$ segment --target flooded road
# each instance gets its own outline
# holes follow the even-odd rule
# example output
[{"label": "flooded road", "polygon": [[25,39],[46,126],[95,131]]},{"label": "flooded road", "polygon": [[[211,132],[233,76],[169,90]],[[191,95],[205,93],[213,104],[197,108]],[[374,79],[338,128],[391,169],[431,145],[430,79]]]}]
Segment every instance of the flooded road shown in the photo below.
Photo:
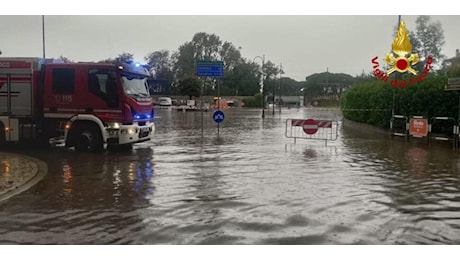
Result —
[{"label": "flooded road", "polygon": [[[330,110],[305,109],[276,111],[274,116],[266,109],[266,118],[261,120],[261,110],[225,110],[225,121],[220,125],[218,138],[216,123],[212,122],[211,112],[205,112],[202,133],[201,113],[156,109],[157,125],[154,141],[135,145],[132,151],[98,154],[84,154],[58,147],[48,151],[28,151],[24,153],[48,163],[48,173],[43,180],[30,189],[0,204],[0,244],[460,244],[460,153],[445,144],[436,144],[429,147],[423,142],[405,142],[376,132],[342,123],[340,113]],[[284,137],[287,118],[318,118],[339,120],[338,140],[326,143],[316,140],[295,140]]]}]

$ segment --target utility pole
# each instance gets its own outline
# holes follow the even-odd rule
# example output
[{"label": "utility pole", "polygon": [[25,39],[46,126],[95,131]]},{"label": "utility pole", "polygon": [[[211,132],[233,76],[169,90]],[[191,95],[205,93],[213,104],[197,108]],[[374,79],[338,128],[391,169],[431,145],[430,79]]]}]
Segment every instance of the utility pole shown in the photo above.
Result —
[{"label": "utility pole", "polygon": [[281,86],[281,79],[283,71],[282,68],[282,63],[280,63],[280,71],[279,86],[279,112],[281,115],[281,101],[282,97]]},{"label": "utility pole", "polygon": [[326,78],[326,88],[325,92],[327,95],[329,88],[329,80],[328,82],[329,75],[328,68],[327,66],[327,70],[326,73],[327,71]]},{"label": "utility pole", "polygon": [[261,56],[263,57],[257,56],[255,57],[253,61],[254,63],[255,61],[255,59],[258,58],[262,60],[261,74],[261,78],[259,83],[260,85],[260,90],[262,94],[262,119],[266,118],[265,117],[265,110],[264,112],[265,107],[265,103],[264,86],[264,71],[265,55]]},{"label": "utility pole", "polygon": [[264,71],[265,55],[263,55],[262,62],[262,77],[261,81],[262,95],[262,117],[264,120],[265,116],[265,111],[264,113],[265,105],[265,98],[264,85],[264,81],[265,75]]},{"label": "utility pole", "polygon": [[43,50],[43,59],[44,61],[42,62],[45,62],[45,57],[46,59],[45,52],[45,22],[44,15],[42,15],[42,34]]},{"label": "utility pole", "polygon": [[[395,112],[395,88],[393,88],[393,95],[392,110],[392,117],[394,116]],[[399,30],[399,27],[401,23],[401,15],[398,15],[398,19],[397,30]],[[398,79],[398,76],[395,77]],[[392,51],[391,49],[390,54]]]},{"label": "utility pole", "polygon": [[273,82],[273,91],[272,98],[273,96],[272,107],[272,115],[276,114],[275,113],[275,98],[276,88],[276,84],[277,83]]}]

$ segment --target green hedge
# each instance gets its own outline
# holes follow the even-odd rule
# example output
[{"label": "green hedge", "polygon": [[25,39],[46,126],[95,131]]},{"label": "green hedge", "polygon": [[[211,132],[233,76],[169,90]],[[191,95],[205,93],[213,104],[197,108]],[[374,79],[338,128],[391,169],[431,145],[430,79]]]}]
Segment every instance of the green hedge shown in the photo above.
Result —
[{"label": "green hedge", "polygon": [[243,105],[243,107],[260,108],[262,107],[262,95],[261,93],[257,93],[252,97],[244,98],[242,99]]},{"label": "green hedge", "polygon": [[[378,79],[372,79],[360,82],[355,84],[342,95],[341,100],[341,108],[344,118],[354,121],[368,124],[380,127],[388,128],[392,113],[394,98],[394,115],[402,115],[410,117],[415,116],[423,116],[427,118],[438,116],[458,118],[459,114],[459,91],[445,91],[444,88],[447,82],[447,76],[441,74],[429,73],[421,82],[410,85],[403,88],[391,87],[390,80],[384,82]],[[409,82],[408,78],[400,80],[405,80]]]}]

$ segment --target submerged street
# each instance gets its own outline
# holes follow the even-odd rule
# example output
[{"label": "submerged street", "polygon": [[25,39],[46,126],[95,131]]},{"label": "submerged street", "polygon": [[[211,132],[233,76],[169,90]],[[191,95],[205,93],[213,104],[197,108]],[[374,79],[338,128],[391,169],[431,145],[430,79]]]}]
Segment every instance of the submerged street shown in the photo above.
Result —
[{"label": "submerged street", "polygon": [[[460,227],[460,155],[447,144],[435,144],[429,147],[425,142],[409,142],[367,129],[342,123],[341,113],[334,109],[283,109],[282,113],[265,110],[266,118],[262,121],[260,109],[225,109],[225,120],[218,129],[212,118],[212,111],[204,113],[203,132],[200,112],[180,112],[168,109],[155,109],[156,131],[152,141],[135,145],[132,151],[96,153],[80,153],[59,146],[49,150],[27,150],[20,153],[42,160],[47,164],[48,172],[41,181],[29,189],[0,203],[0,244],[448,244],[458,244]],[[286,119],[335,119],[338,123],[338,137],[336,141],[295,140],[285,137]]]}]

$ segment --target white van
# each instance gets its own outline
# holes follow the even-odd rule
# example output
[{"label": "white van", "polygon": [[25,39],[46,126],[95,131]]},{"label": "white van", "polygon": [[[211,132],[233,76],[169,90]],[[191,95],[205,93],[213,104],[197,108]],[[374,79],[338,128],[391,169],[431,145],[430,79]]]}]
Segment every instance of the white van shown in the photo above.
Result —
[{"label": "white van", "polygon": [[161,106],[171,106],[172,104],[172,99],[169,97],[160,97],[158,98],[156,103]]}]

